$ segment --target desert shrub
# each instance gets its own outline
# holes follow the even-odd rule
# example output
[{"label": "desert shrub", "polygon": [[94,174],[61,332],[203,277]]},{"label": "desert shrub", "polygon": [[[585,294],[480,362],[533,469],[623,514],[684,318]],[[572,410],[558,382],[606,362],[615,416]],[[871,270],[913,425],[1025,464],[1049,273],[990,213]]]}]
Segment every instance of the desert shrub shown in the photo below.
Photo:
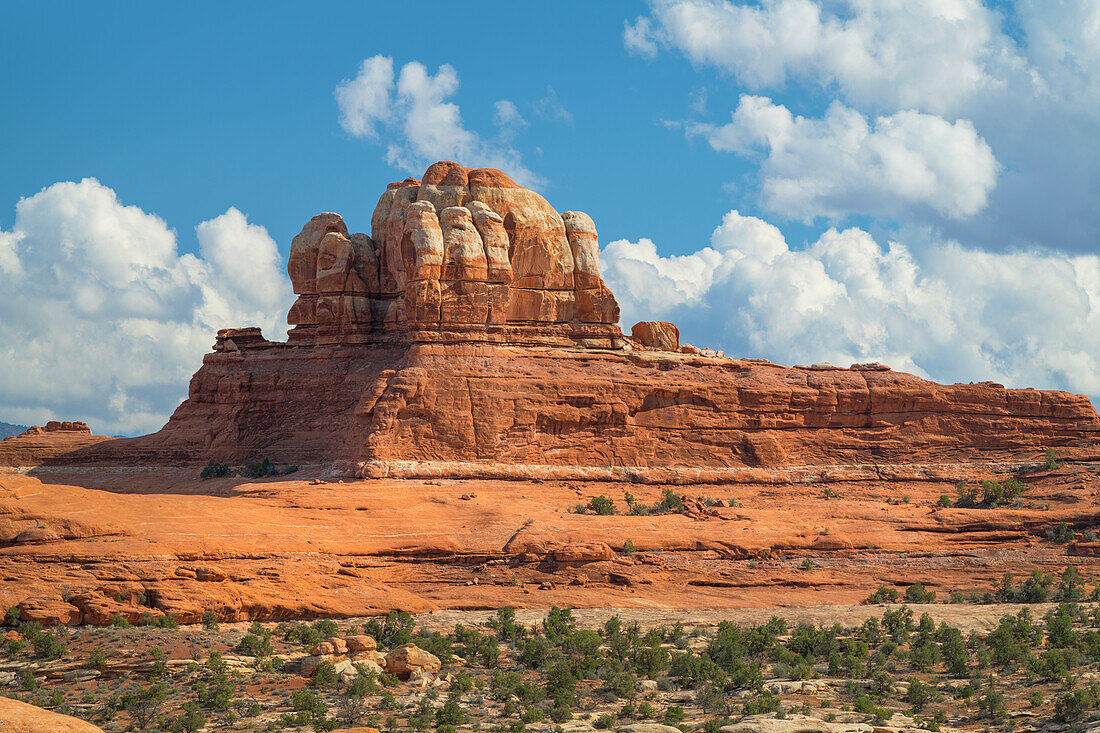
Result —
[{"label": "desert shrub", "polygon": [[235,651],[248,656],[259,657],[269,656],[273,653],[273,649],[269,635],[258,635],[250,633],[245,635],[235,647]]},{"label": "desert shrub", "polygon": [[955,505],[960,508],[974,508],[977,504],[976,495],[974,490],[966,486],[965,481],[958,481],[955,486],[957,495]]},{"label": "desert shrub", "polygon": [[436,711],[436,721],[437,725],[450,725],[455,726],[460,725],[466,722],[466,716],[459,703],[458,697],[452,693],[448,698],[444,705]]},{"label": "desert shrub", "polygon": [[325,661],[321,661],[318,665],[311,679],[310,684],[315,687],[321,689],[335,689],[339,684],[339,675],[332,663]]},{"label": "desert shrub", "polygon": [[899,597],[898,591],[885,585],[880,585],[878,589],[864,600],[865,604],[891,603],[897,601]]},{"label": "desert shrub", "polygon": [[593,728],[604,730],[614,729],[617,724],[617,718],[615,714],[611,713],[604,713],[596,718],[593,722]]},{"label": "desert shrub", "polygon": [[208,631],[213,631],[215,632],[219,630],[218,618],[215,612],[208,609],[203,612],[201,619],[201,622]]},{"label": "desert shrub", "polygon": [[1051,575],[1043,573],[1035,568],[1021,586],[1016,597],[1016,602],[1025,603],[1038,603],[1045,602],[1050,596],[1052,592],[1051,587],[1054,581]]},{"label": "desert shrub", "polygon": [[570,609],[552,606],[543,621],[543,633],[551,645],[561,645],[564,640],[575,632],[576,628],[575,620]]},{"label": "desert shrub", "polygon": [[188,702],[183,704],[181,714],[167,721],[167,729],[175,733],[198,733],[206,726],[207,720],[205,716],[201,714],[198,704],[194,702]]},{"label": "desert shrub", "polygon": [[1060,522],[1047,528],[1044,533],[1045,536],[1048,540],[1058,544],[1065,544],[1075,540],[1076,534],[1073,529],[1065,522]]},{"label": "desert shrub", "polygon": [[1054,716],[1055,721],[1062,723],[1069,723],[1077,720],[1100,707],[1100,687],[1095,682],[1084,688],[1078,689],[1062,695],[1055,701]]},{"label": "desert shrub", "polygon": [[937,502],[937,506],[942,507],[952,507],[952,502],[949,496],[944,494],[938,498]]},{"label": "desert shrub", "polygon": [[389,612],[383,619],[374,618],[366,622],[363,627],[364,633],[369,635],[376,639],[377,643],[383,647],[399,646],[411,642],[414,620],[407,611],[395,610]]},{"label": "desert shrub", "polygon": [[307,688],[300,688],[292,692],[290,698],[291,707],[297,712],[302,713],[306,713],[310,719],[319,718],[323,718],[327,712],[327,706],[323,698]]},{"label": "desert shrub", "polygon": [[914,711],[920,712],[930,703],[937,699],[937,694],[935,688],[923,682],[919,679],[915,677],[911,677],[909,681],[909,686],[905,696],[906,703],[910,705]]},{"label": "desert shrub", "polygon": [[155,616],[148,612],[144,612],[138,621],[137,625],[149,627],[169,629],[177,629],[179,625],[174,615],[170,614]]},{"label": "desert shrub", "polygon": [[33,691],[39,688],[40,684],[34,674],[29,670],[24,670],[18,674],[19,688],[25,691]]},{"label": "desert shrub", "polygon": [[125,709],[137,724],[139,728],[145,729],[159,713],[167,700],[167,687],[165,683],[159,682],[149,686],[121,696],[118,701],[119,707]]},{"label": "desert shrub", "polygon": [[498,609],[496,618],[490,620],[488,624],[496,633],[499,639],[505,641],[518,640],[526,636],[528,630],[523,625],[516,623],[515,609],[509,606]]},{"label": "desert shrub", "polygon": [[935,603],[936,597],[936,592],[926,590],[922,583],[917,582],[907,588],[905,592],[905,601],[913,603],[924,604]]},{"label": "desert shrub", "polygon": [[534,669],[541,668],[551,659],[551,647],[546,638],[540,635],[520,642],[519,646],[520,650],[517,660],[529,669]]},{"label": "desert shrub", "polygon": [[1045,458],[1044,467],[1048,470],[1055,470],[1060,468],[1060,463],[1058,460],[1056,453],[1052,447],[1047,447],[1045,454]]},{"label": "desert shrub", "polygon": [[663,497],[659,505],[660,509],[665,512],[675,513],[684,512],[685,506],[682,497],[671,490],[666,488],[664,491]]},{"label": "desert shrub", "polygon": [[614,501],[605,495],[600,495],[590,499],[585,508],[587,513],[599,515],[612,515],[616,513],[615,510]]},{"label": "desert shrub", "polygon": [[909,637],[909,633],[913,628],[913,618],[912,611],[907,607],[903,607],[896,610],[887,610],[883,613],[882,622],[883,628],[895,643],[901,644],[907,641]]},{"label": "desert shrub", "polygon": [[769,692],[764,692],[758,697],[752,700],[746,700],[742,706],[743,715],[758,715],[778,711],[780,707],[781,699]]},{"label": "desert shrub", "polygon": [[681,706],[674,705],[667,708],[666,709],[663,716],[663,724],[670,726],[678,726],[686,718],[686,714],[684,710]]},{"label": "desert shrub", "polygon": [[29,638],[35,651],[35,656],[50,659],[59,659],[67,654],[67,647],[56,634],[48,631],[42,631]]},{"label": "desert shrub", "polygon": [[960,631],[956,628],[942,624],[936,636],[940,646],[941,655],[950,674],[956,677],[963,677],[968,673],[967,661],[968,657],[966,643]]},{"label": "desert shrub", "polygon": [[1069,565],[1064,570],[1060,577],[1057,594],[1058,600],[1072,602],[1082,600],[1084,596],[1083,582],[1081,576],[1073,565]]},{"label": "desert shrub", "polygon": [[453,677],[450,686],[450,690],[461,693],[468,693],[474,689],[474,682],[472,677],[468,674],[464,672],[457,672]]},{"label": "desert shrub", "polygon": [[437,631],[427,636],[418,636],[413,639],[414,643],[420,648],[425,650],[439,658],[442,665],[447,666],[453,661],[453,647],[451,639]]},{"label": "desert shrub", "polygon": [[977,704],[980,714],[985,717],[993,719],[1000,718],[1004,713],[1006,706],[1003,693],[989,687],[978,700]]},{"label": "desert shrub", "polygon": [[985,645],[989,649],[993,662],[1005,669],[1013,669],[1028,656],[1032,642],[1036,640],[1040,631],[1031,624],[1029,611],[1025,609],[1015,616],[1002,616],[998,626],[985,638]]},{"label": "desert shrub", "polygon": [[622,549],[622,553],[628,555],[632,555],[636,553],[636,549],[634,543],[629,539],[624,541]]},{"label": "desert shrub", "polygon": [[1013,503],[1021,496],[1027,486],[1013,477],[1003,482],[993,481],[980,481],[981,491],[980,497],[974,488],[968,487],[963,480],[956,483],[957,498],[954,506],[961,508],[995,508]]},{"label": "desert shrub", "polygon": [[268,458],[264,457],[261,461],[251,460],[247,461],[241,473],[243,477],[252,478],[258,478],[278,475],[278,471]]},{"label": "desert shrub", "polygon": [[200,471],[200,479],[204,480],[214,478],[226,477],[230,475],[231,471],[228,465],[219,463],[211,459],[205,467]]},{"label": "desert shrub", "polygon": [[1065,648],[1075,645],[1075,636],[1073,630],[1073,621],[1077,614],[1077,605],[1068,603],[1061,603],[1057,608],[1046,614],[1045,619],[1047,630],[1047,646],[1057,648]]}]

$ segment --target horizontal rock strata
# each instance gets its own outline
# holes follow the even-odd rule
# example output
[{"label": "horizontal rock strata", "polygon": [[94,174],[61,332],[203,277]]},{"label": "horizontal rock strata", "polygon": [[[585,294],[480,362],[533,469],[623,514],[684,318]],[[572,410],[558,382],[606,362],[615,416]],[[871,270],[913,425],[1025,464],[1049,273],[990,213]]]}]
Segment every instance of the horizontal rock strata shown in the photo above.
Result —
[{"label": "horizontal rock strata", "polygon": [[1008,389],[993,383],[940,385],[872,363],[843,368],[825,363],[790,368],[680,343],[676,325],[657,321],[636,324],[629,339],[618,330],[619,307],[599,275],[597,230],[590,216],[572,210],[560,214],[541,196],[519,186],[501,172],[443,162],[431,166],[422,178],[390,184],[376,205],[369,235],[350,232],[338,214],[315,215],[292,243],[288,270],[298,297],[287,317],[292,327],[287,343],[270,342],[257,328],[224,328],[190,384],[189,396],[162,430],[150,436],[98,444],[54,459],[70,463],[237,463],[266,457],[280,463],[342,463],[355,475],[483,475],[504,478],[537,478],[541,467],[572,467],[579,478],[684,483],[736,480],[740,469],[818,467],[867,472],[887,463],[912,465],[1037,460],[1051,446],[1064,456],[1093,454],[1100,422],[1087,397],[1060,392]]}]

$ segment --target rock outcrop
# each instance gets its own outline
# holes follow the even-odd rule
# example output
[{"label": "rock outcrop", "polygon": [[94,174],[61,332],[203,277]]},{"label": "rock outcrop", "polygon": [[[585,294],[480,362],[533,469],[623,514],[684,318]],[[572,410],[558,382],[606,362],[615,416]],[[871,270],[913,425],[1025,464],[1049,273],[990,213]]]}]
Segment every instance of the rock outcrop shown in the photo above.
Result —
[{"label": "rock outcrop", "polygon": [[386,655],[386,671],[401,678],[406,678],[419,672],[435,673],[441,669],[441,663],[438,657],[410,643],[399,646]]},{"label": "rock outcrop", "polygon": [[679,340],[679,331],[675,324],[660,321],[637,322],[632,328],[632,337],[638,344],[644,348],[663,351],[676,352],[680,351]]},{"label": "rock outcrop", "polygon": [[325,213],[313,217],[293,240],[288,270],[298,298],[289,314],[291,345],[352,344],[398,341],[421,342],[490,342],[619,348],[618,305],[599,275],[597,233],[591,218],[580,212],[558,213],[543,197],[522,187],[496,169],[467,169],[452,162],[432,164],[421,181],[412,178],[390,185],[379,200],[371,220],[371,235],[350,232],[339,214]]},{"label": "rock outcrop", "polygon": [[93,435],[87,423],[75,421],[51,421],[42,426],[32,426],[19,435],[0,440],[0,466],[34,466],[46,461],[110,439],[105,436]]},{"label": "rock outcrop", "polygon": [[422,179],[389,184],[373,213],[370,236],[351,232],[336,213],[315,215],[292,242],[288,269],[298,296],[287,318],[294,327],[286,344],[270,342],[255,328],[224,329],[191,382],[188,398],[158,434],[104,443],[57,458],[69,463],[239,463],[265,456],[280,463],[338,463],[359,476],[581,477],[678,482],[723,480],[744,469],[782,470],[788,478],[803,467],[936,464],[966,461],[1036,461],[1049,446],[1068,458],[1097,456],[1100,419],[1086,397],[1063,392],[1007,389],[996,383],[941,385],[878,364],[785,366],[680,344],[677,327],[665,322],[639,322],[626,340],[618,327],[618,305],[599,275],[597,229],[587,214],[556,211],[541,196],[517,185],[501,172],[443,162],[430,167]]}]

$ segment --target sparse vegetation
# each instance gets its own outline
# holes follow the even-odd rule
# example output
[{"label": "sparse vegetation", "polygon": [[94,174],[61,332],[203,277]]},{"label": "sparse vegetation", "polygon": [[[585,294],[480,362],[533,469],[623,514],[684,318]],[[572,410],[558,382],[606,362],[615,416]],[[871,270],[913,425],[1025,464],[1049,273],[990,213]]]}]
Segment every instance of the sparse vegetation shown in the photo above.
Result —
[{"label": "sparse vegetation", "polygon": [[247,461],[243,467],[236,471],[229,465],[220,463],[212,459],[208,463],[200,472],[200,479],[221,478],[236,475],[248,478],[261,478],[274,476],[287,475],[295,472],[300,468],[296,465],[277,466],[266,457],[260,459]]},{"label": "sparse vegetation", "polygon": [[1061,465],[1055,451],[1052,447],[1047,447],[1045,454],[1044,466],[1046,470],[1055,470],[1061,467]]},{"label": "sparse vegetation", "polygon": [[[1100,658],[1100,617],[1082,604],[1097,587],[1070,565],[1059,576],[1035,571],[1020,583],[1006,575],[990,594],[991,601],[1059,603],[1038,619],[1027,610],[1005,615],[989,634],[967,634],[924,613],[918,620],[906,605],[894,606],[854,627],[801,623],[793,627],[780,617],[748,627],[722,622],[716,627],[694,629],[677,624],[646,629],[613,615],[597,630],[581,628],[570,609],[553,608],[533,627],[520,623],[515,609],[504,607],[482,625],[417,631],[414,617],[399,611],[366,622],[366,629],[386,649],[411,641],[440,658],[448,684],[423,688],[360,664],[348,677],[331,660],[320,660],[307,685],[288,689],[281,661],[272,666],[264,660],[306,654],[310,645],[356,632],[358,628],[325,619],[310,623],[254,624],[245,631],[222,631],[211,623],[187,629],[151,626],[120,629],[130,644],[165,643],[171,634],[201,642],[210,651],[189,665],[171,661],[160,645],[149,646],[139,673],[119,679],[112,670],[132,655],[109,655],[91,642],[107,630],[77,629],[68,638],[31,622],[19,622],[17,628],[29,647],[15,654],[29,664],[16,677],[16,685],[39,704],[76,713],[110,729],[198,731],[206,727],[257,730],[330,730],[344,724],[448,733],[459,730],[520,731],[539,722],[556,726],[582,715],[597,729],[613,730],[630,723],[647,721],[712,733],[740,715],[786,717],[795,713],[836,721],[839,712],[879,727],[903,715],[913,719],[912,727],[982,728],[1002,724],[1015,711],[1027,708],[1035,723],[1087,723],[1100,701],[1100,689],[1091,679]],[[85,649],[86,666],[104,672],[85,696],[103,704],[70,705],[79,696],[53,680],[46,687],[29,665],[31,661],[55,658],[60,645]],[[869,597],[869,602],[933,602],[935,595],[919,582],[902,592],[885,585]]]}]

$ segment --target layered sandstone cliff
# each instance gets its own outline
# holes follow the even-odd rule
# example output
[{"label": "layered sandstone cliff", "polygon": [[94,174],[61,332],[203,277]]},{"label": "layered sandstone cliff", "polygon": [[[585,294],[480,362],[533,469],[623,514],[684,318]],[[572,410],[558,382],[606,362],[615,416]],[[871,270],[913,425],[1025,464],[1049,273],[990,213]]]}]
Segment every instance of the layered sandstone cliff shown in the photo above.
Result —
[{"label": "layered sandstone cliff", "polygon": [[298,297],[287,318],[294,327],[286,344],[266,341],[258,329],[225,329],[191,382],[188,398],[158,434],[104,444],[65,456],[68,461],[239,462],[264,456],[287,463],[340,463],[361,474],[537,475],[539,467],[569,467],[585,475],[617,468],[676,469],[661,481],[691,472],[751,468],[1034,460],[1049,446],[1066,455],[1094,455],[1100,422],[1087,397],[1060,392],[1008,389],[993,383],[940,385],[878,365],[786,367],[679,345],[675,325],[657,322],[637,324],[629,340],[618,330],[618,306],[599,275],[596,227],[582,212],[557,213],[541,196],[518,186],[499,171],[436,163],[418,180],[390,184],[373,214],[370,235],[351,233],[337,214],[318,214],[293,241],[288,268]]}]

